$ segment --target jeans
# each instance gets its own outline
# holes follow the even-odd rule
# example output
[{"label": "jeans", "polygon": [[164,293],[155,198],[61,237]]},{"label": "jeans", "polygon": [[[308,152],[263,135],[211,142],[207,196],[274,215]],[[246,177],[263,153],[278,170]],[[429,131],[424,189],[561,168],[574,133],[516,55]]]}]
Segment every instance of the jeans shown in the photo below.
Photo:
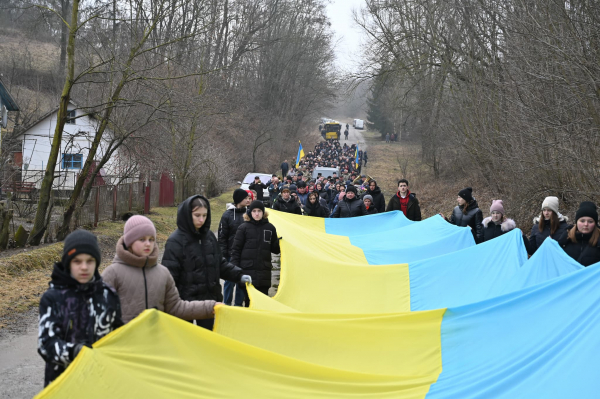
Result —
[{"label": "jeans", "polygon": [[239,285],[235,290],[235,300],[233,297],[234,289],[238,284],[233,282],[225,281],[224,284],[223,294],[224,298],[224,303],[227,305],[231,305],[233,299],[234,299],[234,306],[241,306],[244,299],[244,294],[240,291]]}]

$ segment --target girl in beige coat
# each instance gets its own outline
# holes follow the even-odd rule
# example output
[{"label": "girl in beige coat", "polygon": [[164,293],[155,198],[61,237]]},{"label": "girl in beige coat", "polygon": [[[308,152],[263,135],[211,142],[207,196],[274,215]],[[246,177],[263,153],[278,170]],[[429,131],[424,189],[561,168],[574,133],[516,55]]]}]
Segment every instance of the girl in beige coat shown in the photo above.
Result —
[{"label": "girl in beige coat", "polygon": [[216,303],[214,300],[196,301],[185,301],[181,299],[172,276],[166,267],[158,263],[158,247],[156,243],[156,230],[152,222],[146,217],[139,215],[135,215],[128,220],[124,227],[124,234],[119,240],[116,246],[116,254],[111,265],[106,268],[102,274],[103,280],[115,289],[120,297],[122,309],[122,320],[127,323],[146,309],[154,308],[185,320],[206,319],[214,317],[214,307]]}]

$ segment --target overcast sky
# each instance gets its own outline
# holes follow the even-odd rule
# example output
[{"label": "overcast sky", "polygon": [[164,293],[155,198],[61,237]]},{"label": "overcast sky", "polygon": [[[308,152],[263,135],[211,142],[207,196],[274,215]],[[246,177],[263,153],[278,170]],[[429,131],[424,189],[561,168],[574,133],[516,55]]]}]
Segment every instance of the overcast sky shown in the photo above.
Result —
[{"label": "overcast sky", "polygon": [[357,60],[361,52],[360,46],[362,35],[358,27],[354,24],[352,16],[352,10],[360,8],[365,0],[332,0],[327,7],[327,12],[332,24],[332,29],[335,34],[335,39],[340,43],[336,48],[337,60],[343,63],[346,68],[350,67],[350,63]]}]

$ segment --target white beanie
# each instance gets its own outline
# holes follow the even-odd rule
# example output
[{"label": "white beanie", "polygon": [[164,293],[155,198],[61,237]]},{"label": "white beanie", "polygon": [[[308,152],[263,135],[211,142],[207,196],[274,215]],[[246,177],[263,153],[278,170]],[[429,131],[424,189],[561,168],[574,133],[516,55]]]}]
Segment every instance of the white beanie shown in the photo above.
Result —
[{"label": "white beanie", "polygon": [[548,196],[550,197],[546,197],[542,204],[542,209],[547,208],[553,211],[558,215],[559,200],[557,197],[553,196]]}]

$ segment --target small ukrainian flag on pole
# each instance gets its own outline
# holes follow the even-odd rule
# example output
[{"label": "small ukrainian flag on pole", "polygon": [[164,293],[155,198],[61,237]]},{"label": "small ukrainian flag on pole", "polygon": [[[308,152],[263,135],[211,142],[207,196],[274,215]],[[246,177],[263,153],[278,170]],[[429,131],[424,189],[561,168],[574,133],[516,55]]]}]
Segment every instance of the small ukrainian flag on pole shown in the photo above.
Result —
[{"label": "small ukrainian flag on pole", "polygon": [[299,147],[296,160],[296,168],[300,167],[299,166],[299,163],[302,157],[303,158],[305,155],[302,146],[301,142],[299,140]]},{"label": "small ukrainian flag on pole", "polygon": [[355,154],[355,168],[358,169],[359,165],[359,147],[357,143]]}]

